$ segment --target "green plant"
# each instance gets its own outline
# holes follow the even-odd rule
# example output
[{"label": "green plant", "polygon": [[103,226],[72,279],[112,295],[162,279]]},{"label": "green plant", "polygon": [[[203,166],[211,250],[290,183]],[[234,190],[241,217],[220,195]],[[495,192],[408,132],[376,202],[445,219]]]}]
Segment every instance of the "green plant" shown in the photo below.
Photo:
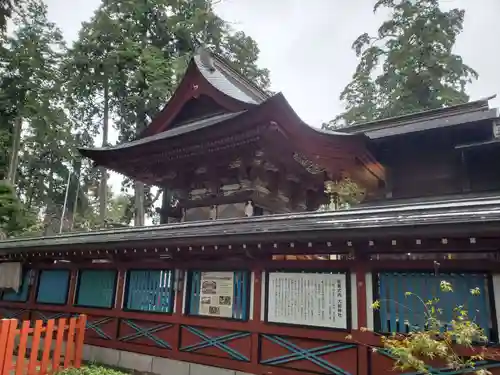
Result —
[{"label": "green plant", "polygon": [[[407,291],[405,298],[416,298],[424,307],[426,324],[423,330],[414,331],[407,334],[393,333],[387,335],[374,333],[381,337],[382,348],[395,359],[395,369],[401,371],[413,371],[423,374],[431,374],[430,363],[436,361],[444,364],[446,368],[465,373],[473,373],[477,375],[491,375],[490,371],[476,367],[477,362],[486,359],[486,346],[488,339],[485,335],[483,330],[475,321],[475,317],[471,317],[463,304],[453,308],[453,319],[449,321],[442,321],[443,310],[437,306],[440,298],[434,298],[425,302],[420,296]],[[445,293],[453,293],[453,286],[448,281],[440,281],[440,290]],[[468,348],[473,354],[467,357],[460,355],[460,348]],[[478,287],[470,290],[470,294],[473,298],[481,293]],[[372,307],[375,311],[380,308],[381,300],[372,303]],[[377,352],[381,348],[371,347],[372,352]],[[412,310],[404,305],[400,305],[411,312]],[[348,334],[346,338],[352,340],[352,336]],[[360,328],[364,332],[369,330],[365,328]]]},{"label": "green plant", "polygon": [[18,234],[35,225],[37,219],[31,213],[27,211],[22,203],[17,196],[14,188],[8,181],[2,180],[0,182],[0,237],[3,238]]},{"label": "green plant", "polygon": [[84,366],[80,368],[69,368],[61,371],[56,374],[60,375],[128,375],[129,373],[117,370],[111,368],[98,365],[92,365]]}]

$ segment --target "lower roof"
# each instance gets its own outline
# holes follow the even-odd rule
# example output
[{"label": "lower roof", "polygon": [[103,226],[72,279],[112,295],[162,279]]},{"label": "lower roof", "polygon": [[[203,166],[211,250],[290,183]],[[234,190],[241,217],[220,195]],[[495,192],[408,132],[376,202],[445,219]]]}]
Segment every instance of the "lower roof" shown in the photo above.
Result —
[{"label": "lower roof", "polygon": [[500,197],[478,197],[414,203],[403,205],[383,205],[328,212],[311,212],[291,214],[261,216],[238,219],[223,219],[212,221],[189,222],[145,227],[135,227],[79,233],[71,233],[42,238],[22,238],[0,241],[0,255],[15,252],[28,252],[59,249],[66,250],[81,250],[83,246],[97,246],[101,249],[127,246],[128,243],[140,243],[145,246],[150,242],[161,242],[162,246],[168,246],[180,243],[196,246],[211,243],[250,243],[267,239],[288,239],[293,241],[300,235],[309,234],[314,237],[319,233],[333,237],[344,236],[347,232],[351,236],[365,236],[368,231],[371,236],[384,236],[384,230],[397,228],[403,231],[416,229],[423,235],[431,228],[450,224],[458,231],[463,231],[464,225],[483,224],[493,225],[497,233],[500,228]]},{"label": "lower roof", "polygon": [[380,139],[394,136],[440,128],[454,126],[469,123],[475,123],[486,120],[493,120],[499,117],[499,112],[497,108],[490,108],[488,102],[497,96],[490,96],[490,97],[470,102],[448,107],[412,113],[405,115],[362,123],[352,125],[340,130],[349,134],[364,134],[371,139]]}]

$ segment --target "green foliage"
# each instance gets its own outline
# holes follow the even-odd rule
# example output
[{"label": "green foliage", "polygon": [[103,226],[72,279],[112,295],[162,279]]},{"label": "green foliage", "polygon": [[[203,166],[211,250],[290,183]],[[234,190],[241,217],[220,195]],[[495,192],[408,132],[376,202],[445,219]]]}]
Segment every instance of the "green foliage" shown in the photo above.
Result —
[{"label": "green foliage", "polygon": [[467,102],[466,85],[477,77],[477,73],[463,62],[461,57],[452,52],[458,35],[462,32],[465,11],[460,9],[441,10],[438,0],[378,0],[374,8],[375,12],[382,8],[387,8],[392,16],[378,28],[378,35],[372,37],[366,33],[358,37],[352,46],[360,60],[351,81],[342,92],[340,98],[346,105],[346,111],[324,126],[328,128],[338,128],[361,122],[390,117]]},{"label": "green foliage", "polygon": [[11,17],[14,10],[20,5],[21,1],[19,0],[0,0],[0,33],[2,33],[6,31],[7,20]]},{"label": "green foliage", "polygon": [[0,229],[2,236],[5,236],[9,237],[20,233],[28,229],[35,224],[35,217],[26,210],[21,202],[16,195],[15,188],[6,181],[0,181]]},{"label": "green foliage", "polygon": [[[434,298],[425,302],[420,296],[407,291],[405,298],[415,298],[423,305],[426,323],[424,330],[414,331],[406,335],[395,333],[388,335],[380,335],[383,348],[389,352],[395,359],[395,369],[405,372],[410,371],[425,374],[431,374],[429,363],[436,361],[443,363],[445,368],[466,373],[474,373],[478,375],[492,375],[487,369],[477,369],[476,363],[485,359],[487,339],[482,329],[469,314],[463,305],[453,307],[453,319],[449,321],[443,321],[443,311],[437,305],[440,298]],[[453,293],[452,284],[446,281],[440,281],[440,291],[446,293]],[[460,347],[473,348],[475,354],[466,358],[459,354]],[[480,291],[477,287],[470,290],[471,297],[480,295]],[[372,306],[373,309],[380,309],[380,301],[375,301]],[[411,309],[402,304],[400,306],[412,313]],[[373,351],[379,350],[374,346]]]},{"label": "green foliage", "polygon": [[[47,6],[43,0],[0,0],[0,180],[7,179],[14,183],[19,201],[40,221],[21,234],[58,232],[63,207],[67,180],[70,173],[67,208],[63,230],[90,230],[102,224],[97,217],[99,194],[98,186],[102,171],[94,169],[89,160],[80,160],[76,148],[82,146],[94,146],[106,120],[119,131],[119,142],[131,140],[137,136],[163,107],[175,89],[195,48],[202,43],[228,60],[234,69],[255,81],[265,89],[269,86],[268,70],[258,68],[256,64],[259,51],[255,41],[241,32],[236,32],[214,13],[209,0],[182,1],[172,0],[150,0],[143,2],[128,0],[104,0],[92,19],[82,25],[78,40],[68,49],[57,26],[47,19]],[[123,191],[119,197],[108,196],[108,222],[128,224],[133,218],[135,201],[127,190],[133,185],[126,179]],[[157,215],[151,207],[159,196],[147,186],[144,190],[143,205],[151,216]],[[12,16],[13,30],[8,35],[2,31],[4,16]]]},{"label": "green foliage", "polygon": [[[150,121],[164,106],[175,90],[196,47],[202,44],[227,59],[233,68],[254,81],[264,89],[269,87],[269,72],[256,66],[259,51],[256,42],[242,32],[236,32],[214,13],[210,0],[183,1],[171,0],[151,0],[144,2],[129,0],[110,0],[103,1],[91,20],[83,25],[78,38],[69,52],[63,70],[67,80],[68,104],[78,123],[89,124],[92,134],[97,134],[104,120],[103,115],[105,108],[119,136],[119,142],[130,141],[143,131]],[[149,216],[156,215],[151,205],[154,200],[150,187],[146,187],[142,203]],[[132,181],[125,178],[122,191],[125,195],[133,186]],[[134,201],[127,206],[125,218],[131,221]],[[109,96],[105,96],[105,86],[109,92]]]},{"label": "green foliage", "polygon": [[106,367],[97,365],[90,365],[88,366],[84,366],[78,369],[74,368],[70,368],[57,372],[58,375],[126,375],[130,373]]},{"label": "green foliage", "polygon": [[338,181],[329,181],[325,183],[325,193],[329,196],[330,202],[322,209],[327,210],[334,210],[346,208],[349,208],[360,203],[364,198],[366,191],[350,178],[344,178]]}]

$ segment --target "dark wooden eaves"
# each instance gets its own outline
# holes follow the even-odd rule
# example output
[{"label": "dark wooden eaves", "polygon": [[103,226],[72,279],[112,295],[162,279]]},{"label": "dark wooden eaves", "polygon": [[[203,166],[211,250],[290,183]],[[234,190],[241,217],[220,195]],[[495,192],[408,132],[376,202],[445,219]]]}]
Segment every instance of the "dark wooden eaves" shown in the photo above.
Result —
[{"label": "dark wooden eaves", "polygon": [[165,225],[150,227],[138,227],[82,233],[73,233],[43,238],[28,238],[0,241],[0,255],[22,252],[27,253],[36,251],[57,250],[71,251],[86,248],[110,249],[131,246],[154,244],[165,246],[197,246],[210,244],[244,243],[250,244],[262,241],[296,241],[306,238],[350,238],[382,238],[390,234],[426,236],[426,234],[468,236],[478,231],[497,233],[500,228],[500,198],[472,199],[412,204],[404,206],[389,207],[385,206],[354,209],[332,212],[319,212],[263,216],[250,218],[192,222]]}]

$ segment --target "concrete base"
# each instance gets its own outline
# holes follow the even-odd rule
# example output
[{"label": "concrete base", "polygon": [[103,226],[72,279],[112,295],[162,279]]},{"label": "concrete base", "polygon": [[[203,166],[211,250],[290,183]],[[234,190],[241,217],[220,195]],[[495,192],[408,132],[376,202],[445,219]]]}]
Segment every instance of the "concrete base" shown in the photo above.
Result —
[{"label": "concrete base", "polygon": [[[158,375],[253,375],[246,373],[232,370],[169,359],[113,349],[89,345],[84,345],[83,352],[83,360],[100,364],[118,367],[127,370],[133,370],[137,372]],[[31,335],[27,343],[27,348],[31,348]],[[43,338],[41,338],[39,347],[43,349]],[[63,341],[62,352],[64,354],[66,343]],[[55,340],[52,340],[52,351],[55,345]]]},{"label": "concrete base", "polygon": [[144,373],[159,375],[252,375],[243,372],[185,362],[159,357],[95,346],[88,345],[84,345],[83,355],[83,359],[90,362],[94,362],[106,365],[113,366]]}]

